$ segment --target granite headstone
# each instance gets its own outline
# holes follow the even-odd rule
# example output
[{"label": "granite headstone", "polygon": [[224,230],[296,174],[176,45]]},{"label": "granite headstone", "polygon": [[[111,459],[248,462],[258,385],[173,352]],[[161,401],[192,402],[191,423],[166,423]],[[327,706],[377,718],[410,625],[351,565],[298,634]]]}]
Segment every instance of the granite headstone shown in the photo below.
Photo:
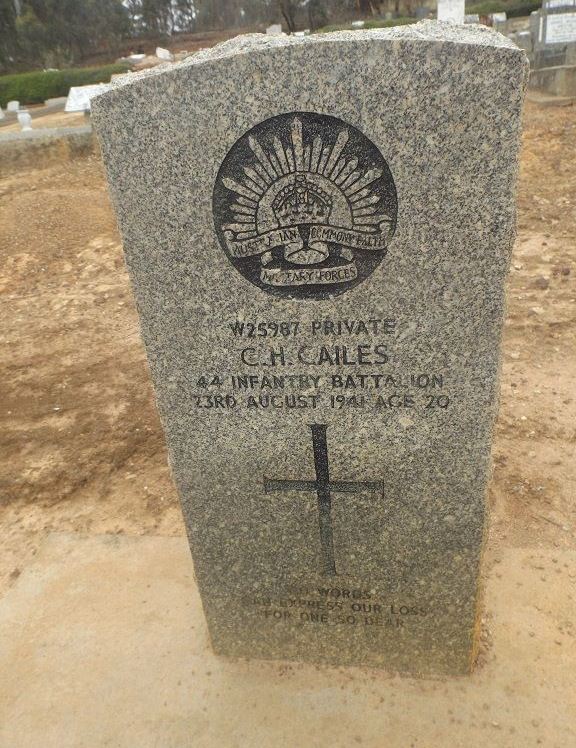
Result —
[{"label": "granite headstone", "polygon": [[121,231],[174,476],[180,495],[213,649],[223,655],[376,666],[413,673],[466,673],[473,664],[479,612],[478,580],[484,537],[492,429],[497,405],[504,286],[515,230],[515,197],[522,97],[527,75],[526,56],[507,39],[487,28],[424,22],[414,26],[374,31],[352,31],[302,38],[255,35],[229,41],[169,69],[134,75],[94,100],[93,112]]}]

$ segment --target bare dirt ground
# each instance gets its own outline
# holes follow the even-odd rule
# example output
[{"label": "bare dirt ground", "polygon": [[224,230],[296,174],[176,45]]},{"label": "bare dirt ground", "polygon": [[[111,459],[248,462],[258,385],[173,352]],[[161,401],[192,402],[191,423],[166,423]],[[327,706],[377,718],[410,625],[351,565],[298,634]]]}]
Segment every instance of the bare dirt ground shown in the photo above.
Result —
[{"label": "bare dirt ground", "polygon": [[[10,175],[0,181],[0,244],[5,258],[0,277],[1,326],[0,331],[1,423],[0,440],[0,596],[34,557],[47,532],[181,535],[184,531],[175,491],[170,479],[162,434],[156,411],[120,245],[98,157]],[[501,409],[496,432],[491,498],[493,509],[488,560],[493,565],[504,548],[565,549],[576,547],[576,464],[573,457],[576,438],[576,284],[576,107],[540,107],[529,103],[526,111],[519,199],[519,231],[509,281],[509,308],[505,331]],[[565,630],[575,634],[572,622]]]},{"label": "bare dirt ground", "polygon": [[[31,114],[33,119],[32,125],[33,129],[38,129],[85,126],[89,122],[83,113],[69,113],[59,110],[51,112],[40,106],[31,107],[26,107]],[[0,135],[21,132],[21,127],[16,118],[12,117],[6,119],[0,123]]]}]

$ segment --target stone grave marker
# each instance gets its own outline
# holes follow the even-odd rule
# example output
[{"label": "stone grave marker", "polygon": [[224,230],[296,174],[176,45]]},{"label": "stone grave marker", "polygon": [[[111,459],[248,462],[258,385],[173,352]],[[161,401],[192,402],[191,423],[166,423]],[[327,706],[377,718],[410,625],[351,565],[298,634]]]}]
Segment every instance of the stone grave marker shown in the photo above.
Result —
[{"label": "stone grave marker", "polygon": [[563,13],[567,11],[573,11],[576,7],[576,0],[545,0],[542,4],[542,10],[549,13]]},{"label": "stone grave marker", "polygon": [[465,15],[465,0],[438,0],[437,11],[437,17],[438,21],[449,22],[459,24],[463,24]]},{"label": "stone grave marker", "polygon": [[521,31],[514,33],[512,37],[514,42],[528,53],[532,52],[533,45],[532,40],[532,35],[530,31]]},{"label": "stone grave marker", "polygon": [[214,651],[223,655],[376,666],[412,673],[466,673],[473,663],[479,622],[478,576],[484,537],[492,428],[497,406],[504,285],[515,232],[515,193],[522,98],[527,75],[525,54],[491,29],[427,22],[389,30],[343,32],[302,38],[257,35],[238,38],[198,54],[171,69],[132,76],[95,100],[93,111],[141,320],[142,330]]},{"label": "stone grave marker", "polygon": [[17,114],[17,119],[20,125],[23,132],[32,130],[32,121],[31,114],[26,110],[20,109]]},{"label": "stone grave marker", "polygon": [[70,88],[66,102],[64,112],[90,112],[92,99],[110,88],[111,83],[101,83],[82,86],[75,86]]},{"label": "stone grave marker", "polygon": [[19,111],[20,105],[19,101],[14,100],[12,101],[7,102],[6,111],[9,112],[14,113]]},{"label": "stone grave marker", "polygon": [[155,56],[164,61],[170,62],[174,62],[174,56],[168,49],[157,47],[155,51]]},{"label": "stone grave marker", "polygon": [[571,56],[571,46],[576,44],[576,0],[545,0],[541,9],[532,13],[530,17],[530,28],[532,37],[534,57],[533,66],[536,69],[570,64]]},{"label": "stone grave marker", "polygon": [[500,27],[507,22],[507,16],[506,12],[494,12],[489,15],[489,19],[490,18],[494,27]]}]

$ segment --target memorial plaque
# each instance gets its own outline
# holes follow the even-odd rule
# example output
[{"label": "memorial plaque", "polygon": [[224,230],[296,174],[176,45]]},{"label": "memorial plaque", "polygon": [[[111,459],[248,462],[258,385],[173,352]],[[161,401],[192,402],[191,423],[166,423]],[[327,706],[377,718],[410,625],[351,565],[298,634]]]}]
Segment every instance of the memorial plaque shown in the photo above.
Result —
[{"label": "memorial plaque", "polygon": [[546,35],[545,40],[546,44],[564,44],[571,43],[576,41],[576,11],[569,13],[564,13],[548,14],[546,18]]},{"label": "memorial plaque", "polygon": [[236,38],[170,69],[131,76],[94,100],[93,109],[139,311],[143,335],[214,651],[222,655],[375,666],[412,673],[466,673],[473,663],[478,622],[478,577],[483,543],[492,428],[497,404],[504,285],[514,236],[515,192],[522,97],[527,75],[526,56],[507,39],[489,29],[426,22],[398,29],[346,32],[301,38],[258,35]]}]

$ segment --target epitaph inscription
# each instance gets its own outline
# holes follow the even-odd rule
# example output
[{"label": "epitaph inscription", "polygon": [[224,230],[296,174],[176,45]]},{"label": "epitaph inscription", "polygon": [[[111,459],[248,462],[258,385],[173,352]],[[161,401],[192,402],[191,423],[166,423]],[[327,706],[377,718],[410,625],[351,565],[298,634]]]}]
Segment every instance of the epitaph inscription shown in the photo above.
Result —
[{"label": "epitaph inscription", "polygon": [[293,298],[324,298],[341,293],[361,282],[372,273],[384,257],[395,230],[398,206],[394,181],[388,165],[375,145],[356,128],[335,117],[308,112],[295,112],[274,117],[262,122],[240,138],[229,151],[218,173],[213,196],[214,222],[221,246],[236,269],[258,287],[271,294]]}]

